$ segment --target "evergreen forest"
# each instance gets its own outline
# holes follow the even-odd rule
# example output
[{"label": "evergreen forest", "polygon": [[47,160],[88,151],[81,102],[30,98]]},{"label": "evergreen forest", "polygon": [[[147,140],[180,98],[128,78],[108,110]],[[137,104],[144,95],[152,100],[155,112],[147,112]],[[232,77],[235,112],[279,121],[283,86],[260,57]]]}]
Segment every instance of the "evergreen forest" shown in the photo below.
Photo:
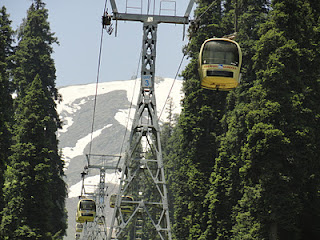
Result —
[{"label": "evergreen forest", "polygon": [[[163,127],[162,142],[169,192],[170,215],[175,240],[223,240],[265,239],[276,240],[310,240],[320,239],[320,89],[320,1],[316,0],[198,0],[195,12],[195,21],[189,33],[190,40],[184,51],[190,61],[182,73],[184,98],[182,102],[182,111],[174,125],[171,118]],[[241,45],[243,56],[241,87],[228,92],[207,90],[200,87],[198,71],[198,57],[201,44],[208,38],[225,36],[237,32],[235,40]]]},{"label": "evergreen forest", "polygon": [[[320,0],[198,0],[195,8],[194,19],[188,32],[189,42],[182,50],[190,62],[182,72],[184,97],[182,101],[182,113],[176,117],[169,113],[168,122],[163,124],[161,140],[168,187],[173,240],[320,240]],[[66,232],[67,224],[65,202],[67,194],[63,170],[64,163],[58,148],[57,130],[62,126],[56,110],[56,103],[62,100],[55,85],[56,73],[53,57],[53,44],[58,44],[58,40],[51,31],[46,7],[42,0],[33,0],[25,18],[17,30],[12,29],[9,15],[3,5],[0,11],[0,240],[42,239],[62,239]],[[201,88],[198,71],[198,57],[201,44],[208,38],[225,36],[235,32],[243,54],[241,86],[231,91],[214,91]]]},{"label": "evergreen forest", "polygon": [[63,169],[64,164],[58,149],[57,130],[62,127],[56,109],[56,103],[60,98],[55,84],[56,72],[54,61],[51,56],[53,52],[52,45],[58,43],[57,39],[50,30],[50,25],[48,21],[48,12],[42,0],[33,0],[27,12],[27,16],[15,32],[11,27],[10,17],[4,5],[0,10],[0,93],[1,97],[0,106],[0,240],[9,240],[38,239],[44,240],[62,239],[66,232],[67,224],[65,205],[66,191]]}]

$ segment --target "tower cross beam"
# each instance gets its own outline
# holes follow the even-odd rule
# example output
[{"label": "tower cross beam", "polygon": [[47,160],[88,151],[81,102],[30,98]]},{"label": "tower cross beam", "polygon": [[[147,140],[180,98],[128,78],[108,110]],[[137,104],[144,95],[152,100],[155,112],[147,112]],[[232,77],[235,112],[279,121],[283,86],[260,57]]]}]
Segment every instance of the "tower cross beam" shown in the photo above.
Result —
[{"label": "tower cross beam", "polygon": [[113,20],[131,21],[144,22],[162,23],[181,24],[188,24],[189,22],[189,17],[181,16],[174,16],[154,15],[139,14],[121,13],[113,13]]},{"label": "tower cross beam", "polygon": [[[195,0],[190,0],[188,6],[184,15],[184,18],[188,19],[191,11],[194,4]],[[119,14],[116,4],[115,0],[110,0],[110,2],[112,9],[113,13],[115,16]],[[120,20],[131,20],[129,19],[121,19],[117,18]],[[145,16],[149,16],[147,15],[142,15]],[[136,21],[135,19],[134,21]],[[171,21],[170,23],[172,23]],[[122,14],[123,16],[123,13]]]}]

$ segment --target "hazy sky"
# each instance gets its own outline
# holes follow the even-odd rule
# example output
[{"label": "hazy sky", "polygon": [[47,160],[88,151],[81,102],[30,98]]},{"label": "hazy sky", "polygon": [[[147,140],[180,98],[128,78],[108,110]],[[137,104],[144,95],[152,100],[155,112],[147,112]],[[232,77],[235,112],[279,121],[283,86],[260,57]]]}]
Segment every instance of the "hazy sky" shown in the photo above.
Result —
[{"label": "hazy sky", "polygon": [[[70,85],[91,83],[96,82],[97,76],[99,50],[101,34],[101,18],[106,0],[44,0],[46,7],[49,11],[49,19],[51,30],[59,40],[60,45],[53,45],[54,53],[52,56],[55,61],[57,79],[56,83],[58,87]],[[117,38],[114,33],[110,36],[104,31],[101,65],[99,81],[102,82],[118,80],[127,80],[136,75],[142,43],[142,30],[143,24],[139,22],[128,22],[118,21]],[[158,24],[157,44],[156,73],[157,76],[174,78],[178,69],[182,56],[182,47],[187,44],[187,37],[183,40],[183,25],[165,24]],[[31,0],[0,0],[0,6],[5,5],[12,21],[12,27],[15,31],[22,21],[26,16],[26,12],[32,2]],[[119,12],[126,12],[125,3],[128,1],[128,6],[139,6],[141,0],[115,0],[116,1]],[[176,11],[178,16],[183,16],[190,0],[176,0]],[[172,2],[162,1],[162,9],[175,9]],[[155,0],[155,14],[159,14],[160,0]],[[172,11],[161,11],[161,15],[173,15]],[[128,13],[138,13],[139,11],[135,9],[129,9]],[[109,13],[111,13],[110,1],[108,0],[108,5]],[[146,13],[146,6],[143,6],[143,13]],[[150,14],[153,14],[153,6],[151,6]],[[187,63],[185,59],[181,71]],[[149,1],[144,0],[144,5]],[[140,69],[138,75],[140,78]]]}]

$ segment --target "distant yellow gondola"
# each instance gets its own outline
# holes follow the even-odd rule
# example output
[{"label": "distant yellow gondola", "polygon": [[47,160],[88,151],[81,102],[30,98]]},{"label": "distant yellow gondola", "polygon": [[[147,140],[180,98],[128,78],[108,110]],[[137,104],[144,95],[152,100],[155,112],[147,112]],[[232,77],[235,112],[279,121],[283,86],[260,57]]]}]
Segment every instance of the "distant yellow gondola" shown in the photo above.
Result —
[{"label": "distant yellow gondola", "polygon": [[[133,201],[133,197],[129,196],[122,196],[121,205],[120,210],[121,208],[121,212],[128,213],[129,213],[133,212],[134,208],[134,205],[129,203]],[[110,207],[113,208],[115,207],[116,197],[117,199],[117,194],[112,194],[110,197]]]},{"label": "distant yellow gondola", "polygon": [[239,85],[240,81],[240,71],[242,60],[242,56],[241,49],[238,43],[232,40],[225,38],[212,38],[207,40],[202,44],[199,55],[199,73],[201,81],[201,86],[206,89],[227,91],[235,88]]},{"label": "distant yellow gondola", "polygon": [[83,230],[83,224],[81,223],[77,223],[76,226],[76,232],[82,232]]},{"label": "distant yellow gondola", "polygon": [[98,218],[97,216],[97,221],[98,225],[104,225],[105,223],[105,217],[103,216],[99,216]]},{"label": "distant yellow gondola", "polygon": [[76,222],[80,223],[89,222],[93,222],[96,215],[96,205],[94,200],[90,199],[83,199],[79,200],[77,209],[76,218]]}]

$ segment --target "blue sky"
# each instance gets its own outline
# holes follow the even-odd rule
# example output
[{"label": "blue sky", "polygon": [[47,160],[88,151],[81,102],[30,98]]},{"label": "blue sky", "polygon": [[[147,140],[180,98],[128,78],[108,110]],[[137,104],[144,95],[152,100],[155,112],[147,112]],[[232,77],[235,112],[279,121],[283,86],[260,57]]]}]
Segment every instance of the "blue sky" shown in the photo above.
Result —
[{"label": "blue sky", "polygon": [[[71,85],[92,83],[96,82],[97,74],[99,50],[101,34],[101,18],[106,0],[44,0],[46,7],[49,11],[49,19],[51,30],[59,40],[60,45],[53,45],[54,52],[53,56],[57,72],[57,76],[56,83],[58,87]],[[142,43],[142,30],[143,24],[139,22],[125,22],[119,21],[118,26],[117,37],[113,34],[109,35],[104,31],[101,65],[99,82],[119,80],[127,80],[136,75]],[[182,56],[182,47],[187,44],[187,38],[183,39],[183,26],[171,24],[158,24],[157,45],[156,74],[158,76],[174,78],[178,69]],[[32,2],[31,0],[0,0],[0,6],[5,5],[12,21],[12,27],[15,31],[22,21],[26,16],[26,12]],[[190,0],[176,0],[177,16],[183,16]],[[125,12],[125,0],[116,0],[117,6],[119,12]],[[138,6],[141,0],[128,0],[129,6]],[[167,9],[173,9],[172,3],[168,3],[162,2],[162,8]],[[155,0],[155,14],[159,14],[160,0]],[[162,11],[161,14],[172,15],[171,11]],[[180,72],[189,62],[185,59]],[[110,1],[108,0],[108,5],[109,13],[111,13]],[[128,13],[137,13],[137,10],[132,9]],[[146,6],[143,6],[143,13],[146,13]],[[144,0],[144,5],[149,1]],[[151,6],[151,14],[153,10],[153,6]],[[137,75],[140,76],[140,69]]]}]

